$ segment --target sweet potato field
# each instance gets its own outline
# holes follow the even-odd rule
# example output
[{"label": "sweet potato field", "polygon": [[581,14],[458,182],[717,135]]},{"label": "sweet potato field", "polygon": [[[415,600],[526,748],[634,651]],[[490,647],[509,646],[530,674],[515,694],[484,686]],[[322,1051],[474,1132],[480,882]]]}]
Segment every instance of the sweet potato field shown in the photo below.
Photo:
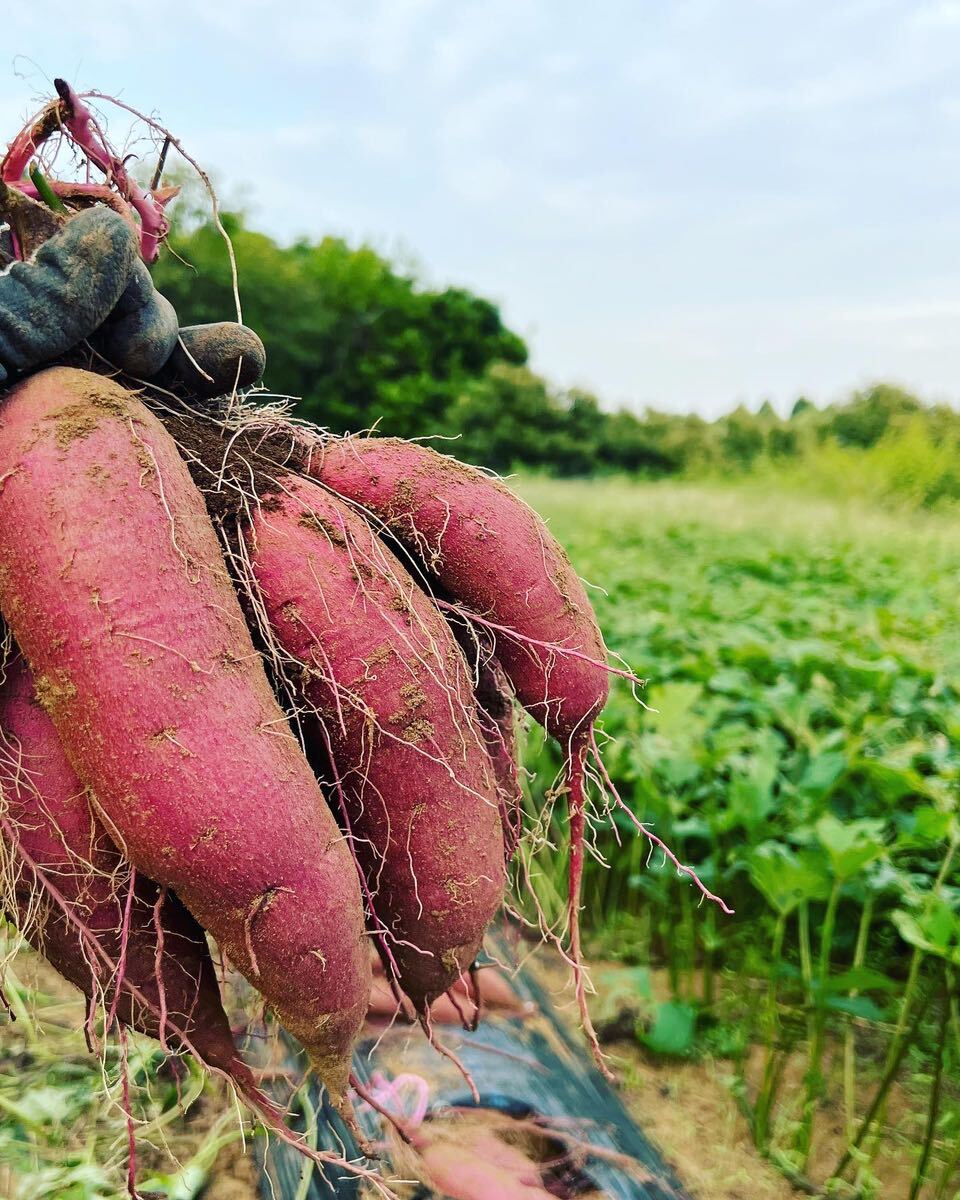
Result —
[{"label": "sweet potato field", "polygon": [[[623,797],[737,912],[729,918],[705,904],[662,858],[628,836],[607,857],[609,870],[589,857],[583,885],[591,954],[639,965],[665,967],[670,996],[639,1015],[634,1034],[661,1058],[713,1055],[729,1062],[729,1087],[760,1151],[803,1187],[838,1173],[863,1194],[900,1195],[883,1176],[884,1147],[910,1161],[904,1196],[954,1197],[960,1148],[958,977],[960,970],[960,835],[957,804],[960,655],[957,590],[960,573],[960,530],[947,517],[916,519],[827,504],[769,490],[687,486],[529,482],[523,492],[550,520],[585,575],[605,586],[592,594],[608,638],[649,678],[644,713],[618,684],[604,719],[605,762]],[[825,1166],[818,1151],[826,1130],[841,1125],[850,1149]],[[535,734],[527,753],[542,765],[550,747]]]}]

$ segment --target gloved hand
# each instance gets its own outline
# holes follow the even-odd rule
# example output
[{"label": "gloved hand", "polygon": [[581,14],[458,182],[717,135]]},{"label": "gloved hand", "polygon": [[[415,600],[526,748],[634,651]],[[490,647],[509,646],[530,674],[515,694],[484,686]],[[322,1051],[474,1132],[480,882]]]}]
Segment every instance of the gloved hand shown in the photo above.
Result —
[{"label": "gloved hand", "polygon": [[98,205],[65,219],[44,213],[46,238],[25,262],[11,257],[0,242],[0,265],[9,260],[0,273],[0,386],[10,376],[23,374],[54,360],[87,338],[112,366],[138,379],[153,380],[167,387],[179,385],[195,396],[210,398],[251,386],[262,377],[266,355],[260,338],[249,328],[230,322],[180,328],[173,306],[156,289],[139,253],[136,228],[112,209]]}]

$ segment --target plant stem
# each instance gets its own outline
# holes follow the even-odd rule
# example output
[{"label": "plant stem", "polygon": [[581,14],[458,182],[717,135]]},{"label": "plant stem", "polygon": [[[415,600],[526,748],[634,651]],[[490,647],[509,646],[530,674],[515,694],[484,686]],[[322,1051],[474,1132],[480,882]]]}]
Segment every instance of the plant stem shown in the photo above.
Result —
[{"label": "plant stem", "polygon": [[917,1200],[924,1183],[933,1144],[939,1108],[950,1006],[947,989],[946,971],[944,969],[942,987],[942,1009],[939,1028],[933,1084],[928,1107],[927,1119],[921,1155],[912,1182],[908,1200]]},{"label": "plant stem", "polygon": [[[798,907],[798,943],[805,1015],[808,1047],[812,1045],[815,1036],[813,984],[813,963],[811,945],[809,902],[803,900]],[[798,1132],[797,1145],[800,1140]]]},{"label": "plant stem", "polygon": [[714,965],[716,930],[716,919],[714,907],[709,906],[706,916],[706,934],[704,940],[704,947],[702,993],[703,1004],[706,1009],[712,1009],[715,1002],[715,980]]},{"label": "plant stem", "polygon": [[693,1001],[695,994],[696,938],[694,920],[689,888],[683,887],[681,891],[681,905],[682,917],[685,967],[687,976],[684,989],[685,997]]},{"label": "plant stem", "polygon": [[747,1061],[752,1043],[762,1037],[759,1010],[766,1000],[766,990],[761,994],[759,987],[748,987],[746,991],[746,1009],[739,1023],[743,1036],[739,1039],[731,1059],[733,1075],[733,1092],[746,1119],[752,1136],[754,1132],[754,1110],[749,1098],[749,1089],[746,1076]]},{"label": "plant stem", "polygon": [[849,1144],[832,1173],[831,1178],[839,1178],[846,1169],[877,1116],[904,1057],[906,1052],[916,1035],[935,990],[931,988],[921,1000],[909,1029],[900,1037],[895,1053],[892,1058],[888,1057],[884,1072],[868,1111],[855,1137]]},{"label": "plant stem", "polygon": [[[898,1053],[918,983],[920,970],[926,954],[918,947],[914,947],[911,958],[897,1023],[886,1057],[884,1071],[886,1072],[894,1056]],[[940,894],[944,882],[951,868],[960,841],[954,837],[950,843],[927,900],[928,905]],[[883,1095],[877,1117],[878,1131],[871,1144],[869,1160],[873,1160],[879,1150],[880,1142],[879,1129],[883,1123],[886,1111],[886,1096]],[[857,1137],[863,1141],[865,1131],[862,1126]]]},{"label": "plant stem", "polygon": [[661,937],[667,957],[668,974],[672,1000],[681,1000],[679,965],[677,948],[676,925],[670,918],[671,912],[675,911],[671,902],[674,889],[670,885],[666,890],[666,905],[661,913],[660,926]]},{"label": "plant stem", "polygon": [[786,914],[779,913],[775,922],[764,1017],[764,1034],[766,1053],[763,1074],[755,1105],[754,1140],[759,1149],[765,1152],[769,1144],[769,1116],[772,1105],[775,1075],[775,1057],[779,1026],[777,1007],[779,976],[786,923]]},{"label": "plant stem", "polygon": [[10,1010],[17,1023],[17,1030],[24,1038],[28,1051],[36,1052],[38,1045],[38,1032],[31,1014],[27,1007],[24,998],[27,994],[27,990],[13,971],[12,967],[8,964],[5,970],[4,979],[5,993]]},{"label": "plant stem", "polygon": [[[957,994],[956,979],[952,969],[948,963],[945,967],[946,988],[948,997],[949,1021],[955,1045],[955,1052],[960,1056],[960,1005]],[[933,1200],[946,1200],[948,1187],[960,1162],[960,1136],[955,1135],[952,1148],[947,1155],[935,1188]],[[954,1124],[954,1129],[960,1122],[960,1112],[957,1112],[958,1119]]]},{"label": "plant stem", "polygon": [[804,901],[798,906],[798,928],[801,974],[804,986],[805,998],[808,1005],[812,1005],[812,980],[813,976],[808,902]]},{"label": "plant stem", "polygon": [[947,1200],[947,1191],[956,1170],[960,1162],[960,1137],[955,1136],[952,1147],[945,1160],[931,1200]]},{"label": "plant stem", "polygon": [[651,906],[646,904],[640,914],[638,929],[639,933],[638,937],[640,960],[648,964],[652,961],[653,949],[653,924]]},{"label": "plant stem", "polygon": [[814,1142],[814,1126],[816,1119],[817,1106],[823,1093],[823,1041],[827,1028],[827,984],[830,974],[830,952],[833,948],[833,936],[836,925],[836,910],[840,903],[840,891],[845,882],[837,875],[833,881],[820,935],[820,961],[817,972],[816,1006],[814,1012],[814,1039],[810,1044],[810,1055],[806,1072],[806,1095],[803,1123],[800,1127],[800,1147],[803,1153],[803,1171],[809,1163],[811,1146]]},{"label": "plant stem", "polygon": [[[844,1032],[844,1092],[846,1131],[848,1141],[853,1138],[855,1132],[856,1110],[856,1063],[854,1022],[853,1015],[848,1015]],[[869,891],[861,913],[852,966],[855,971],[863,967],[875,903],[875,894]],[[855,988],[850,991],[850,998],[855,998],[860,990]]]}]

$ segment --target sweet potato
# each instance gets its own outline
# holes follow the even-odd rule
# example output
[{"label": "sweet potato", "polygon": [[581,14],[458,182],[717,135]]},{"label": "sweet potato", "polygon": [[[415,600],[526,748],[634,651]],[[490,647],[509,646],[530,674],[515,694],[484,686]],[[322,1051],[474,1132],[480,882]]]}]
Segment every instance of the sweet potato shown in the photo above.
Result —
[{"label": "sweet potato", "polygon": [[552,537],[541,519],[500,481],[422,445],[394,439],[352,437],[326,440],[308,451],[305,471],[376,518],[423,568],[441,596],[453,597],[456,616],[474,620],[492,635],[494,652],[523,707],[566,747],[570,841],[567,927],[581,1018],[600,1066],[603,1060],[588,1012],[580,942],[579,918],[585,830],[585,765],[593,735],[593,722],[607,701],[608,686],[604,644],[588,598],[564,551]]},{"label": "sweet potato", "polygon": [[453,1128],[451,1136],[439,1136],[428,1122],[416,1136],[415,1145],[421,1157],[424,1175],[433,1187],[451,1200],[546,1200],[552,1200],[553,1194],[542,1186],[541,1168],[520,1149],[497,1137],[494,1132],[481,1129]]},{"label": "sweet potato", "polygon": [[495,652],[524,707],[556,737],[566,740],[589,725],[605,704],[608,692],[604,644],[583,585],[543,521],[500,481],[425,446],[396,439],[354,437],[329,440],[311,452],[306,472],[375,516],[423,567],[443,595],[449,596],[484,621],[494,634]]},{"label": "sweet potato", "polygon": [[320,738],[329,763],[331,791],[337,794],[360,867],[386,967],[421,1013],[472,964],[487,925],[501,902],[504,884],[503,845],[494,778],[478,721],[467,665],[447,624],[400,563],[366,524],[341,502],[311,481],[286,475],[261,506],[248,533],[249,552],[258,589],[275,639],[298,665],[304,695],[317,719],[308,726],[308,736]]},{"label": "sweet potato", "polygon": [[202,1061],[250,1084],[249,1072],[237,1056],[203,931],[171,892],[163,891],[143,875],[132,874],[92,810],[89,797],[66,758],[51,719],[37,702],[30,673],[21,659],[8,664],[0,697],[0,856],[4,861],[5,899],[22,934],[91,1001],[129,1027],[179,1049],[188,1046]]},{"label": "sweet potato", "polygon": [[509,863],[515,852],[523,832],[523,798],[518,771],[516,724],[512,691],[502,667],[492,655],[482,655],[475,664],[475,691],[483,734],[492,763],[497,786],[504,839],[505,860]]},{"label": "sweet potato", "polygon": [[33,671],[39,699],[54,722],[72,767],[93,791],[110,833],[136,868],[175,892],[305,1047],[336,1103],[345,1095],[351,1046],[363,1018],[370,985],[359,883],[349,851],[269,685],[251,640],[205,507],[169,434],[137,399],[109,380],[77,370],[55,368],[30,378],[5,397],[0,413],[0,607]]},{"label": "sweet potato", "polygon": [[[475,1009],[478,1001],[484,1014],[491,1014],[520,1019],[528,1018],[537,1010],[534,1004],[520,999],[504,974],[496,967],[488,966],[472,972],[472,978],[462,977],[443,995],[430,1005],[430,1018],[434,1026],[442,1025],[455,1026],[463,1024],[465,1015]],[[406,997],[397,998],[378,963],[374,963],[374,974],[367,1019],[368,1023],[404,1021],[409,1022],[414,1019],[413,1007]]]}]

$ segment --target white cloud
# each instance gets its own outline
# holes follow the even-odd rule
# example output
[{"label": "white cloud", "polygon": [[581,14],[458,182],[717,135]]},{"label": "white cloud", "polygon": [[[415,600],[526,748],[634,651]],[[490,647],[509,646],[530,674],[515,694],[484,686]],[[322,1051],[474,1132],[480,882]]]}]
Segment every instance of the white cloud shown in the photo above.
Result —
[{"label": "white cloud", "polygon": [[[508,319],[533,336],[536,364],[562,381],[584,380],[610,399],[721,409],[739,396],[825,394],[872,374],[894,373],[923,389],[960,391],[959,278],[960,224],[954,200],[960,181],[956,120],[960,119],[960,0],[753,0],[636,4],[635,0],[485,0],[467,5],[415,0],[166,0],[162,16],[141,6],[116,19],[115,0],[90,0],[50,22],[41,5],[18,5],[4,19],[8,70],[0,60],[0,139],[13,133],[54,70],[162,112],[166,122],[217,175],[228,198],[247,187],[257,225],[282,237],[340,231],[390,247],[400,236],[416,248],[433,279],[464,282],[503,300]],[[15,51],[37,59],[24,81],[13,73]]]},{"label": "white cloud", "polygon": [[353,130],[345,130],[345,136],[355,138],[358,144],[372,159],[390,162],[402,159],[410,153],[411,140],[407,130],[399,126],[386,123],[365,123],[358,124]]},{"label": "white cloud", "polygon": [[520,119],[533,99],[533,82],[527,79],[510,78],[501,80],[469,93],[452,103],[448,109],[440,115],[437,127],[438,140],[448,149],[468,153],[478,145],[495,139],[503,141],[510,132],[516,130]]},{"label": "white cloud", "polygon": [[440,172],[450,194],[472,207],[490,208],[508,203],[515,214],[522,184],[518,171],[503,159],[490,154],[466,156],[445,164]]},{"label": "white cloud", "polygon": [[[195,18],[221,35],[226,51],[233,42],[267,55],[284,54],[295,62],[321,64],[347,60],[378,73],[393,74],[415,65],[416,48],[423,37],[423,28],[439,7],[441,0],[354,0],[348,5],[335,0],[285,0],[279,9],[274,0],[206,0],[198,11],[192,3],[189,7]],[[172,8],[188,7],[184,0],[173,0]]]},{"label": "white cloud", "polygon": [[913,24],[938,30],[960,27],[960,0],[935,0],[934,3],[918,4],[909,17]]}]

